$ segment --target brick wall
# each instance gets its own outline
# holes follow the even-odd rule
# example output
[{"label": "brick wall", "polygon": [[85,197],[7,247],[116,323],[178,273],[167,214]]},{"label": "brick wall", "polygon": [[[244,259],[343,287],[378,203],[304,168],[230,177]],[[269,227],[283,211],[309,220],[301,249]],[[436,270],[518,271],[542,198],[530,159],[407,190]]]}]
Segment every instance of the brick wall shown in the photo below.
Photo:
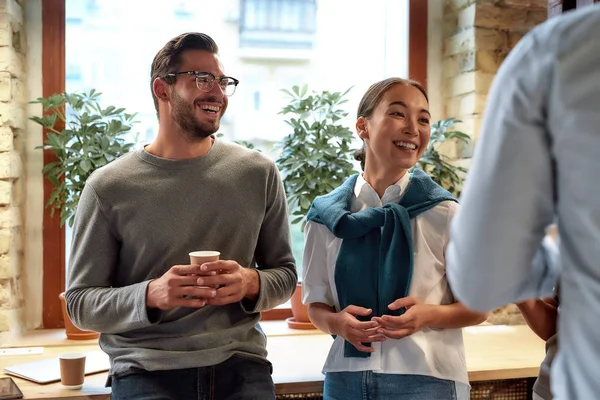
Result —
[{"label": "brick wall", "polygon": [[[487,95],[498,68],[514,45],[532,28],[547,19],[547,0],[446,0],[443,12],[442,88],[443,112],[445,117],[455,117],[465,121],[457,127],[472,136],[473,140],[470,146],[446,146],[445,152],[463,166],[469,167],[473,146],[479,134]],[[510,304],[491,313],[488,321],[494,324],[521,324],[525,323],[516,306]]]},{"label": "brick wall", "polygon": [[24,306],[24,299],[21,288],[23,251],[22,240],[22,220],[21,211],[24,199],[23,192],[24,185],[22,171],[22,160],[24,153],[24,137],[26,97],[24,90],[26,78],[25,65],[26,44],[25,39],[23,0],[0,0],[0,331],[19,330],[22,325],[22,313]]},{"label": "brick wall", "polygon": [[[480,129],[487,94],[498,68],[508,53],[521,38],[533,27],[547,19],[547,0],[446,0],[444,9],[442,79],[443,85],[444,113],[446,117],[457,117],[463,121],[460,128],[476,140]],[[459,149],[449,150],[457,157],[470,157],[471,148]]]}]

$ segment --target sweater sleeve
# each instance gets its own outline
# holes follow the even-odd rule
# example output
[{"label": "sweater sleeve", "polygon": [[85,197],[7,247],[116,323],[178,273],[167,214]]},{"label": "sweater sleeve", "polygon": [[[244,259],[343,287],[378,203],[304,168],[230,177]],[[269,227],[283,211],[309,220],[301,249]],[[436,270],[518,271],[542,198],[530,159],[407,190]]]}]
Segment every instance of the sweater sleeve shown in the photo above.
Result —
[{"label": "sweater sleeve", "polygon": [[146,305],[146,293],[149,280],[123,287],[113,287],[113,280],[118,264],[120,243],[113,233],[102,206],[93,187],[88,182],[82,192],[75,218],[69,267],[67,273],[67,290],[65,294],[68,314],[75,325],[82,329],[90,330],[102,333],[120,333],[152,325],[156,322],[157,314],[149,317]]},{"label": "sweater sleeve", "polygon": [[274,162],[268,177],[267,188],[267,207],[260,231],[255,252],[255,256],[260,282],[259,295],[257,301],[242,300],[242,307],[248,313],[262,312],[273,308],[287,301],[294,292],[298,279],[295,263],[291,248],[286,196],[283,185]]}]

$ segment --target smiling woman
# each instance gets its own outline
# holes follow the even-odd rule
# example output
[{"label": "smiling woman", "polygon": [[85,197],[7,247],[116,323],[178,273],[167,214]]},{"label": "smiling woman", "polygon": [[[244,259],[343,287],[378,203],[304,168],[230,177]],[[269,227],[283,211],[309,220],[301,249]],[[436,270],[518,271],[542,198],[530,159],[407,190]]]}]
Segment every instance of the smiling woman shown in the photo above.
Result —
[{"label": "smiling woman", "polygon": [[[345,1],[345,16],[340,20],[338,10],[329,2],[320,2],[285,0],[286,6],[281,8],[262,7],[269,1],[257,0],[227,0],[209,16],[199,12],[204,1],[179,1],[170,13],[162,1],[106,1],[72,0],[63,0],[43,0],[45,7],[44,42],[49,50],[47,54],[55,59],[61,47],[70,73],[65,74],[64,63],[49,62],[44,65],[49,94],[62,90],[80,91],[96,88],[103,92],[103,102],[116,102],[138,113],[140,141],[148,143],[157,132],[156,112],[147,93],[148,87],[147,66],[156,50],[171,36],[203,26],[206,32],[218,40],[225,73],[239,79],[240,83],[221,122],[219,131],[228,139],[249,141],[273,159],[272,145],[286,133],[282,116],[276,115],[286,101],[278,89],[309,83],[316,89],[343,90],[354,85],[349,97],[348,111],[356,106],[360,92],[370,84],[374,73],[364,74],[365,70],[373,71],[382,78],[389,76],[425,77],[427,16],[426,2],[402,0],[377,0],[365,9],[361,0]],[[64,288],[65,248],[70,248],[71,232],[61,233],[61,228],[50,229],[53,220],[49,216],[45,223],[44,302],[44,326],[61,326],[60,309],[54,300]],[[294,253],[300,265],[302,256],[302,235],[298,227],[292,226]],[[303,32],[303,46],[298,45],[297,37],[282,29],[293,25]],[[290,21],[291,16],[304,15],[291,25],[257,24],[261,21]],[[352,56],[355,48],[369,48],[370,57],[358,59]],[[144,18],[134,18],[142,4],[149,14]],[[163,22],[161,30],[156,30],[153,22],[158,18]],[[410,43],[407,30],[409,14],[412,21]],[[49,244],[61,237],[66,237],[66,244]],[[261,32],[267,32],[260,41],[256,39]],[[294,7],[311,7],[306,12]],[[342,42],[338,40],[341,35],[349,39]],[[179,3],[187,12],[180,12]],[[66,75],[66,86],[61,87]],[[362,34],[367,29],[370,35]]]},{"label": "smiling woman", "polygon": [[456,199],[421,170],[408,171],[413,168],[429,143],[431,129],[427,93],[418,82],[397,78],[388,78],[375,83],[366,92],[358,107],[356,130],[364,142],[363,173],[350,176],[345,182],[330,193],[315,199],[307,216],[303,287],[304,302],[309,305],[309,317],[316,327],[336,337],[324,367],[325,376],[324,397],[334,399],[361,397],[363,393],[377,393],[377,399],[448,398],[469,399],[469,387],[460,328],[482,322],[486,316],[470,311],[454,299],[445,276],[445,249],[448,242],[450,221],[458,208]]}]

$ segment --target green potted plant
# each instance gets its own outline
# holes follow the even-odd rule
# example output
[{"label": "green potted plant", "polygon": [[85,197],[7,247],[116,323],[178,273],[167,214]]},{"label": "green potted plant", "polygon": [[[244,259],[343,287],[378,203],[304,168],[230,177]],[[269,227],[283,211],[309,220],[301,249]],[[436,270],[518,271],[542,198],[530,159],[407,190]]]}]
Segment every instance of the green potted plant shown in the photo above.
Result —
[{"label": "green potted plant", "polygon": [[[276,147],[282,151],[276,162],[281,174],[288,201],[292,224],[301,223],[302,231],[306,222],[305,217],[315,196],[326,194],[343,183],[346,178],[356,172],[353,163],[353,151],[351,147],[353,134],[348,127],[339,122],[349,114],[340,106],[347,101],[345,97],[350,89],[344,92],[309,92],[307,86],[295,86],[288,90],[281,90],[287,95],[289,102],[279,113],[289,117],[284,121],[293,129]],[[290,327],[304,329],[314,329],[308,318],[307,307],[301,303],[302,290],[300,282],[291,300],[293,319],[287,319]]]},{"label": "green potted plant", "polygon": [[[130,132],[134,123],[135,114],[126,114],[125,109],[112,106],[102,108],[99,103],[101,94],[92,89],[89,93],[67,93],[55,94],[45,98],[40,98],[30,103],[43,105],[44,116],[33,116],[29,118],[47,130],[47,138],[41,148],[52,151],[56,157],[56,161],[52,161],[43,167],[42,172],[54,187],[46,206],[51,208],[51,214],[59,210],[61,227],[67,222],[71,227],[81,192],[88,177],[97,169],[105,165],[131,150],[137,141],[137,136],[131,137]],[[88,339],[98,337],[98,333],[78,330],[69,319],[64,306],[64,300],[61,292],[61,301],[67,334],[69,339]]]},{"label": "green potted plant", "polygon": [[420,169],[429,174],[434,181],[458,197],[460,195],[462,183],[467,170],[466,168],[450,163],[448,157],[439,151],[440,144],[452,139],[460,143],[467,144],[470,140],[470,136],[463,132],[454,130],[454,124],[463,122],[453,117],[431,124],[431,136],[429,144],[423,155],[414,167]]}]

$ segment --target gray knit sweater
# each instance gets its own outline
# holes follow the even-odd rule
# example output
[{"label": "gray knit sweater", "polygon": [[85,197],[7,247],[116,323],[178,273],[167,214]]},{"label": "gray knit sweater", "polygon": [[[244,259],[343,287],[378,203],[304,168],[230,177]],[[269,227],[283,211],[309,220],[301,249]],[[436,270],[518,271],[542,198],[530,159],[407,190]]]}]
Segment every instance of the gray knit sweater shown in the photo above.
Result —
[{"label": "gray knit sweater", "polygon": [[[100,346],[111,358],[111,375],[119,376],[139,369],[151,371],[198,367],[218,364],[236,353],[266,359],[266,338],[258,326],[259,312],[275,307],[289,299],[296,285],[297,275],[291,250],[285,194],[278,172],[273,162],[259,153],[231,143],[216,140],[212,148],[205,156],[188,160],[169,160],[156,157],[141,149],[126,155],[93,173],[82,192],[75,219],[66,295],[68,312],[75,324],[81,328],[101,332]],[[180,307],[167,311],[147,308],[144,302],[149,281],[162,275],[173,265],[189,263],[188,252],[196,250],[218,250],[222,259],[234,260],[244,267],[256,267],[259,273],[260,291],[257,302],[244,301],[224,306],[208,306],[198,309]]]}]

